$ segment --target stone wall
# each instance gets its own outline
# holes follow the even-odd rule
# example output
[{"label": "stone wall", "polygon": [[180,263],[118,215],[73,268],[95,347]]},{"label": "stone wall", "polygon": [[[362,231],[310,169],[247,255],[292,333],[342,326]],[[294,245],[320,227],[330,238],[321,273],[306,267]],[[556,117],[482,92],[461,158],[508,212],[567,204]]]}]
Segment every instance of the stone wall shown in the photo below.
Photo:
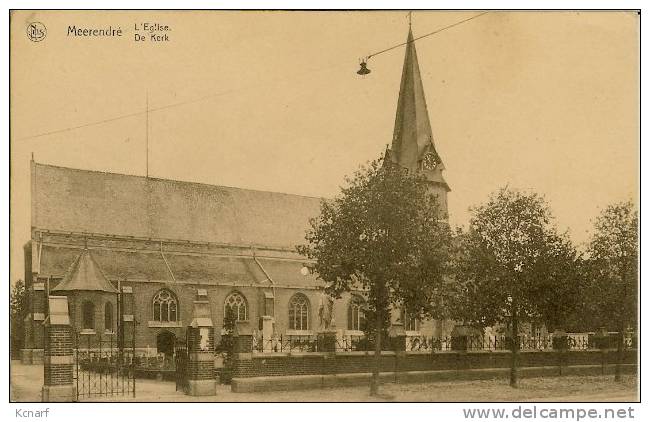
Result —
[{"label": "stone wall", "polygon": [[[371,372],[374,366],[374,352],[353,352],[315,353],[266,353],[237,355],[234,363],[233,378],[267,377],[280,376],[345,374]],[[382,352],[381,361],[381,372],[433,371],[440,370],[465,370],[495,368],[509,368],[511,356],[509,351],[493,351],[491,352],[439,352],[435,353],[425,352]],[[519,367],[550,367],[592,365],[613,365],[616,361],[616,351],[586,350],[565,352],[545,351],[523,351],[519,353]],[[637,364],[637,350],[626,350],[623,364]]]}]

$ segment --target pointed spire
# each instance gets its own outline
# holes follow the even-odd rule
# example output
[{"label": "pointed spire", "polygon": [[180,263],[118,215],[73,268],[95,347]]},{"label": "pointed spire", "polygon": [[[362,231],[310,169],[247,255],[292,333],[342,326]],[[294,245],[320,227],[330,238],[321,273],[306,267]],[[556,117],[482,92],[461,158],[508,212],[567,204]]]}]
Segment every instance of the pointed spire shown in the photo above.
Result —
[{"label": "pointed spire", "polygon": [[52,291],[101,291],[113,293],[117,293],[117,291],[105,276],[97,263],[92,256],[86,245],[86,241],[84,238],[84,248],[74,261],[67,272],[63,279]]},{"label": "pointed spire", "polygon": [[[394,163],[398,164],[412,171],[423,171],[430,181],[444,185],[447,190],[449,189],[442,175],[444,168],[442,161],[435,148],[419,67],[416,50],[409,18],[409,28],[398,102],[397,107],[391,153],[391,157]],[[429,166],[423,166],[424,158],[428,158]]]}]

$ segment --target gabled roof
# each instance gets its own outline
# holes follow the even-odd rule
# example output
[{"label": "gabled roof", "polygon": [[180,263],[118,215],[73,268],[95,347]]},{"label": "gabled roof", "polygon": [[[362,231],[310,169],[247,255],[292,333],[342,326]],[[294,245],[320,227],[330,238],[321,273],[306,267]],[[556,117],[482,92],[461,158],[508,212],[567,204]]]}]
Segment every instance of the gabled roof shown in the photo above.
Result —
[{"label": "gabled roof", "polygon": [[63,279],[52,291],[102,291],[112,293],[117,293],[117,291],[105,276],[99,266],[95,261],[87,248],[84,248],[71,265]]},{"label": "gabled roof", "polygon": [[264,247],[294,249],[296,245],[305,243],[305,234],[310,219],[320,214],[320,198],[163,179],[75,169],[32,163],[32,227],[37,229],[104,234],[147,238],[183,240]]},{"label": "gabled roof", "polygon": [[449,190],[448,186],[442,175],[444,166],[435,146],[423,88],[415,45],[412,32],[409,27],[398,102],[396,114],[393,138],[390,155],[393,162],[412,171],[420,170],[419,163],[428,152],[434,153],[438,165],[434,170],[424,171],[425,176],[432,182],[442,184]]}]

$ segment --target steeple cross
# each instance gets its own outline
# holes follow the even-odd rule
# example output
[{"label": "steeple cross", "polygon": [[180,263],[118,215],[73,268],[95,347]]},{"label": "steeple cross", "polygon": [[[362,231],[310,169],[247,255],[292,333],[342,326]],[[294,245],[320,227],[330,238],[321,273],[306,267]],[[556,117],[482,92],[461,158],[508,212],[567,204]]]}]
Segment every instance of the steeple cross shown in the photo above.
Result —
[{"label": "steeple cross", "polygon": [[409,11],[408,14],[408,18],[409,28],[411,28],[412,22],[412,11]]}]

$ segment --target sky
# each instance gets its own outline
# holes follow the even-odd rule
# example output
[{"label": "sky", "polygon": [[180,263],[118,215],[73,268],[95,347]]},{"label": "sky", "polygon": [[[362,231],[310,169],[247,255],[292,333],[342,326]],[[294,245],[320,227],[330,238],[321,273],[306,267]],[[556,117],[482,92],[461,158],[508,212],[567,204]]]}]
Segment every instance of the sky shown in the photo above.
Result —
[{"label": "sky", "polygon": [[[404,52],[403,46],[369,59],[370,76],[357,76],[359,58],[405,41],[408,29],[407,12],[244,12],[228,11],[136,12],[14,11],[11,18],[10,106],[11,132],[11,281],[24,276],[22,245],[30,239],[29,159],[33,152],[36,162],[78,168],[141,175],[146,172],[147,105],[148,101],[149,176],[323,197],[336,196],[345,177],[365,162],[377,158],[391,141]],[[451,225],[466,226],[470,217],[469,207],[485,202],[490,193],[504,186],[538,192],[547,198],[561,230],[567,230],[576,244],[586,241],[593,220],[606,204],[631,199],[638,204],[639,172],[639,18],[635,12],[493,12],[415,43],[437,149],[445,164]],[[416,11],[411,18],[415,37],[476,15],[476,11]],[[146,22],[169,25],[168,42],[135,42],[135,26]],[[80,28],[122,28],[123,37],[78,37],[66,35],[73,24]],[[27,22],[40,21],[48,30],[44,40],[32,43],[26,35]]]}]

